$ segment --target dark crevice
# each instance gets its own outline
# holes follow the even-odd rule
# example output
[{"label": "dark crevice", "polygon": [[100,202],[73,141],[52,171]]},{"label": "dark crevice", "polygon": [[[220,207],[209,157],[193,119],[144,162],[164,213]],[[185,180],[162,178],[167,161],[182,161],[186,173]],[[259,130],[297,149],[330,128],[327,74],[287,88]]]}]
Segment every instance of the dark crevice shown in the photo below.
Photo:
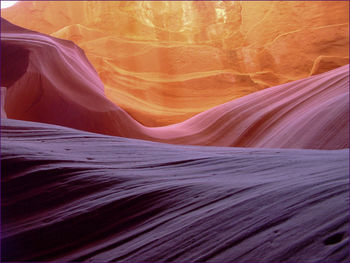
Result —
[{"label": "dark crevice", "polygon": [[324,244],[327,245],[332,245],[338,243],[343,240],[345,233],[343,232],[339,233],[337,233],[330,236],[323,241]]}]

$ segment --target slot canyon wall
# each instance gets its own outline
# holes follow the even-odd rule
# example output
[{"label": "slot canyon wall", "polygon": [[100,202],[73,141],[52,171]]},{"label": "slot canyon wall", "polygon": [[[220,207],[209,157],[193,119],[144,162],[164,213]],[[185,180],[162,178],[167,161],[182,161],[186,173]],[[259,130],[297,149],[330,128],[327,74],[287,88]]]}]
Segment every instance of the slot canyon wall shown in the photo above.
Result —
[{"label": "slot canyon wall", "polygon": [[104,84],[104,91],[107,97],[124,109],[142,124],[149,126],[160,126],[180,122],[208,109],[256,91],[331,70],[349,63],[349,2],[345,1],[256,1],[212,1],[208,2],[194,1],[136,1],[24,1],[8,9],[1,10],[1,16],[17,25],[57,37],[73,41],[84,50],[89,60],[94,66]]}]

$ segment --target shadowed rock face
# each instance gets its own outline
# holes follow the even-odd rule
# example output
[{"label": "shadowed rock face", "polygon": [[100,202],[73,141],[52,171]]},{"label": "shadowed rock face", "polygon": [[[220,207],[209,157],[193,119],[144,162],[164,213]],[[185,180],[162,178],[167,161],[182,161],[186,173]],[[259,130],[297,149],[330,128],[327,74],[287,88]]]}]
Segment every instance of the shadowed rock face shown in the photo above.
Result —
[{"label": "shadowed rock face", "polygon": [[325,262],[349,262],[349,210],[349,150],[326,151],[312,150],[268,149],[180,146],[107,136],[80,131],[58,126],[7,119],[2,122],[1,197],[2,211],[2,261],[107,262]]},{"label": "shadowed rock face", "polygon": [[28,50],[20,45],[9,42],[1,41],[1,87],[10,87],[21,77],[26,73],[29,62],[29,50]]},{"label": "shadowed rock face", "polygon": [[8,93],[6,109],[9,118],[57,124],[74,128],[98,133],[170,143],[181,144],[250,147],[329,149],[347,148],[349,144],[348,127],[349,101],[349,66],[344,66],[331,71],[304,79],[259,91],[215,107],[178,124],[155,128],[146,127],[137,122],[118,106],[114,104],[104,95],[103,85],[96,72],[85,56],[83,51],[70,41],[62,40],[14,26],[3,20],[2,25],[2,41],[14,43],[19,43],[31,52],[29,67],[24,76],[14,84]]},{"label": "shadowed rock face", "polygon": [[349,63],[349,1],[168,1],[27,1],[2,11],[2,16],[14,23],[37,31],[73,41],[83,49],[104,83],[106,96],[133,116],[137,121],[148,126],[158,126],[180,122],[213,107],[262,89],[325,72]]}]

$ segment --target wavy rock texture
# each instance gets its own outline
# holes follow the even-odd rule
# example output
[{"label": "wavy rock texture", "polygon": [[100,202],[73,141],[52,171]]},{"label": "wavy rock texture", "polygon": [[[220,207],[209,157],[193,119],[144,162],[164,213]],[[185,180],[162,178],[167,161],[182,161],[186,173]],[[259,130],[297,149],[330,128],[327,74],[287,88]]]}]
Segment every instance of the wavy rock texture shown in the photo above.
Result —
[{"label": "wavy rock texture", "polygon": [[160,262],[349,262],[348,210],[349,198],[348,150],[327,151],[309,150],[263,149],[177,146],[95,134],[52,125],[7,119],[2,121],[1,198],[4,211],[2,215],[2,261],[31,261]]},{"label": "wavy rock texture", "polygon": [[[345,66],[348,49],[348,2],[243,2],[77,2],[21,2],[3,14],[34,29],[76,41],[82,49],[69,40],[64,40],[16,26],[1,18],[1,52],[7,54],[18,48],[28,50],[28,58],[14,51],[9,58],[2,56],[2,72],[1,83],[7,85],[5,109],[10,119],[1,119],[1,261],[22,262],[285,262],[349,262],[349,148],[349,113],[349,65]],[[22,68],[26,72],[19,80],[11,84]],[[179,122],[161,127],[147,127],[142,124],[154,125]],[[211,145],[211,147],[178,145],[173,144]]]},{"label": "wavy rock texture", "polygon": [[[163,127],[151,128],[143,126],[130,117],[125,111],[108,100],[103,93],[103,85],[95,71],[84,55],[83,51],[69,41],[59,39],[17,27],[3,20],[1,42],[18,44],[30,50],[28,72],[8,90],[5,108],[9,118],[56,124],[93,132],[119,136],[179,144],[230,146],[247,147],[292,148],[337,149],[349,147],[348,123],[349,105],[349,66],[344,66],[334,70],[304,79],[259,91],[216,107],[195,116],[181,123]],[[8,62],[8,66],[19,64],[19,58]]]},{"label": "wavy rock texture", "polygon": [[[128,126],[137,126],[128,123],[136,123],[127,113],[108,100],[104,95],[103,86],[95,70],[85,56],[84,52],[70,41],[58,39],[13,25],[2,18],[1,23],[1,42],[12,43],[20,45],[30,51],[29,62],[26,74],[8,89],[5,108],[9,118],[28,120],[50,123],[92,131],[123,136],[133,136],[132,132],[125,134]],[[7,62],[9,67],[21,67],[21,57],[15,57]],[[7,52],[5,47],[2,52]]]},{"label": "wavy rock texture", "polygon": [[106,95],[140,122],[148,126],[156,126],[177,123],[213,107],[265,88],[319,74],[349,63],[349,1],[181,1],[25,1],[9,9],[2,10],[2,16],[12,22],[24,27],[74,41],[84,50],[97,71],[105,86]]}]

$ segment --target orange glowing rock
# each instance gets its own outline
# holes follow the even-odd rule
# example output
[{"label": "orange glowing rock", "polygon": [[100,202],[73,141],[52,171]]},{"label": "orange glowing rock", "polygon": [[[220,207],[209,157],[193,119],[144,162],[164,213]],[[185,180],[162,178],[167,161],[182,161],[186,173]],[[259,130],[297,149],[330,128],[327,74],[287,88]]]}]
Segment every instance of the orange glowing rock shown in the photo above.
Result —
[{"label": "orange glowing rock", "polygon": [[[8,118],[54,124],[103,134],[176,144],[182,144],[245,147],[280,148],[340,149],[349,147],[349,65],[321,74],[262,90],[212,108],[182,122],[164,127],[146,127],[137,122],[122,109],[110,101],[104,94],[103,85],[96,71],[86,58],[85,53],[72,42],[21,28],[1,18],[1,50],[10,56],[1,56],[1,65],[2,73],[1,83],[7,86],[5,108]],[[18,79],[20,71],[23,75]]]},{"label": "orange glowing rock", "polygon": [[72,40],[83,49],[104,83],[105,93],[111,100],[123,108],[141,123],[150,126],[156,126],[177,123],[215,106],[261,89],[296,80],[327,71],[348,63],[349,51],[349,3],[345,1],[312,2],[288,1],[209,1],[143,1],[25,1],[2,11],[2,16],[17,25],[61,38]]}]

